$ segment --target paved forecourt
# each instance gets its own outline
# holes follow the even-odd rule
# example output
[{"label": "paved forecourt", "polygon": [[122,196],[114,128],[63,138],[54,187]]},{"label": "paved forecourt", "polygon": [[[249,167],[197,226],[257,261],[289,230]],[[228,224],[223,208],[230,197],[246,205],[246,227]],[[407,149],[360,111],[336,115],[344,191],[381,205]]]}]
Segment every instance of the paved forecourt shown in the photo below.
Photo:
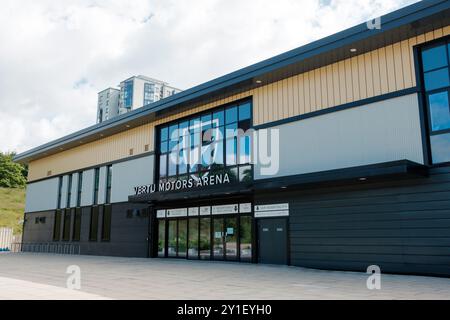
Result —
[{"label": "paved forecourt", "polygon": [[[1,253],[0,258],[0,299],[183,299],[410,299],[450,299],[450,279],[429,277],[393,275],[381,275],[381,290],[369,290],[366,283],[369,275],[364,273],[314,270],[305,268],[236,263],[192,261],[169,259],[152,259],[41,254],[19,253]],[[80,290],[67,289],[68,278],[70,284],[78,266],[80,273]]]}]

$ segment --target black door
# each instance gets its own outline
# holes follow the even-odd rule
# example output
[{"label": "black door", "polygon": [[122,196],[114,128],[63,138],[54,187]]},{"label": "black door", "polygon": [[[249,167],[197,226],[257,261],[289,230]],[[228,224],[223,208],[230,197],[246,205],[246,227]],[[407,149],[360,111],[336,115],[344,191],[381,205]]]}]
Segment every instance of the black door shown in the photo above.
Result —
[{"label": "black door", "polygon": [[287,264],[287,219],[281,218],[283,219],[258,219],[258,263],[275,264]]}]

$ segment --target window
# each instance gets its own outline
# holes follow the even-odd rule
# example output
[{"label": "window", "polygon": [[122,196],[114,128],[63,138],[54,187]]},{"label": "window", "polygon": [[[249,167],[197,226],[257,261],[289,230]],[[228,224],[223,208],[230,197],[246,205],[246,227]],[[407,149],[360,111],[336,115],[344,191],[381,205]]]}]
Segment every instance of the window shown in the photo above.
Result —
[{"label": "window", "polygon": [[449,103],[450,87],[449,58],[450,43],[445,41],[422,48],[421,52],[422,66],[425,94],[428,113],[432,162],[436,164],[450,161],[450,107]]},{"label": "window", "polygon": [[145,83],[144,86],[144,100],[143,104],[144,106],[154,102],[155,101],[154,97],[155,93],[155,85],[151,83]]},{"label": "window", "polygon": [[71,209],[65,209],[64,211],[64,215],[63,232],[63,241],[69,241],[70,239],[70,234],[71,216]]},{"label": "window", "polygon": [[244,179],[252,179],[253,173],[251,162],[252,136],[241,134],[252,128],[252,110],[250,101],[244,101],[215,109],[187,119],[182,119],[158,129],[158,161],[159,183],[163,182],[186,179],[190,176],[201,177],[209,173],[217,174],[228,173],[230,181],[239,182],[239,168],[245,167]]},{"label": "window", "polygon": [[70,208],[71,206],[72,183],[73,176],[71,173],[68,178],[67,196],[66,207],[66,208]]},{"label": "window", "polygon": [[99,208],[98,206],[94,206],[92,207],[91,208],[90,225],[89,240],[92,241],[97,241],[98,235],[98,224],[99,212]]},{"label": "window", "polygon": [[131,80],[125,82],[124,86],[123,103],[125,108],[129,108],[130,109],[132,108],[133,100],[133,81]]},{"label": "window", "polygon": [[77,195],[77,207],[81,207],[81,200],[82,192],[83,176],[83,172],[79,172],[78,175]]},{"label": "window", "polygon": [[57,209],[60,209],[61,207],[62,188],[63,181],[63,177],[59,177],[58,184],[58,190],[57,205]]},{"label": "window", "polygon": [[108,165],[107,168],[106,186],[106,195],[105,199],[106,199],[105,203],[110,203],[111,201],[111,194],[112,176],[112,165]]},{"label": "window", "polygon": [[81,208],[76,208],[75,211],[74,221],[73,226],[72,241],[79,241],[80,239],[81,227],[81,223],[82,215]]},{"label": "window", "polygon": [[93,203],[94,205],[98,204],[98,200],[99,182],[100,168],[96,168],[95,170],[94,177],[94,188]]},{"label": "window", "polygon": [[102,228],[102,233],[101,240],[104,241],[108,241],[110,240],[111,230],[111,213],[112,215],[111,208],[112,210],[111,205],[105,205],[103,208]]},{"label": "window", "polygon": [[53,241],[58,241],[60,240],[61,222],[61,210],[57,210],[55,211],[54,220],[53,239]]}]

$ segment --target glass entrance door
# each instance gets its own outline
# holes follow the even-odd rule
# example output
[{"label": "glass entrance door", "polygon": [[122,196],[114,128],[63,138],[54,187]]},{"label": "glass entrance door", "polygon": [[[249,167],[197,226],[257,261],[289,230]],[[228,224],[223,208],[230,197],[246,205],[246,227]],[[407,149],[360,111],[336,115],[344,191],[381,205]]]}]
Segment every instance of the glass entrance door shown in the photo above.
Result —
[{"label": "glass entrance door", "polygon": [[210,259],[211,249],[211,218],[207,217],[201,217],[200,220],[200,234],[199,243],[200,259],[208,260]]},{"label": "glass entrance door", "polygon": [[188,230],[188,236],[189,238],[188,243],[188,258],[191,259],[198,259],[199,257],[199,218],[195,217],[196,218],[191,218],[189,219]]},{"label": "glass entrance door", "polygon": [[249,211],[240,214],[204,215],[176,217],[158,219],[158,242],[157,244],[159,257],[173,257],[193,259],[212,260],[243,261],[248,262],[252,261],[254,248],[253,241],[253,228],[254,219]]},{"label": "glass entrance door", "polygon": [[177,257],[185,258],[187,255],[187,219],[178,219],[178,241],[177,246],[178,244],[177,251]]},{"label": "glass entrance door", "polygon": [[237,217],[233,216],[231,217],[226,217],[225,220],[224,237],[225,235],[225,254],[226,260],[237,260],[238,245],[237,240],[237,232],[238,234],[237,225]]},{"label": "glass entrance door", "polygon": [[224,251],[225,253],[224,246],[224,218],[214,218],[213,221],[213,258],[216,260],[223,260],[224,258]]},{"label": "glass entrance door", "polygon": [[176,257],[177,255],[177,220],[168,220],[168,235],[167,239],[168,243],[167,248],[167,253],[168,257]]}]

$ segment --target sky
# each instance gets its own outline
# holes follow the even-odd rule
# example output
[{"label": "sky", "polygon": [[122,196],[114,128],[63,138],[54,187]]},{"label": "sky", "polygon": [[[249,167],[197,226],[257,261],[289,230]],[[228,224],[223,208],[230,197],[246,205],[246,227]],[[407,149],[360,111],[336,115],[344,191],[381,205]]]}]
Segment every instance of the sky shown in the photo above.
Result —
[{"label": "sky", "polygon": [[133,75],[144,75],[165,81],[178,88],[185,89],[247,66],[418,1],[415,0],[162,0],[1,0],[0,21],[0,152],[21,152],[89,126],[95,124],[97,93]]}]

